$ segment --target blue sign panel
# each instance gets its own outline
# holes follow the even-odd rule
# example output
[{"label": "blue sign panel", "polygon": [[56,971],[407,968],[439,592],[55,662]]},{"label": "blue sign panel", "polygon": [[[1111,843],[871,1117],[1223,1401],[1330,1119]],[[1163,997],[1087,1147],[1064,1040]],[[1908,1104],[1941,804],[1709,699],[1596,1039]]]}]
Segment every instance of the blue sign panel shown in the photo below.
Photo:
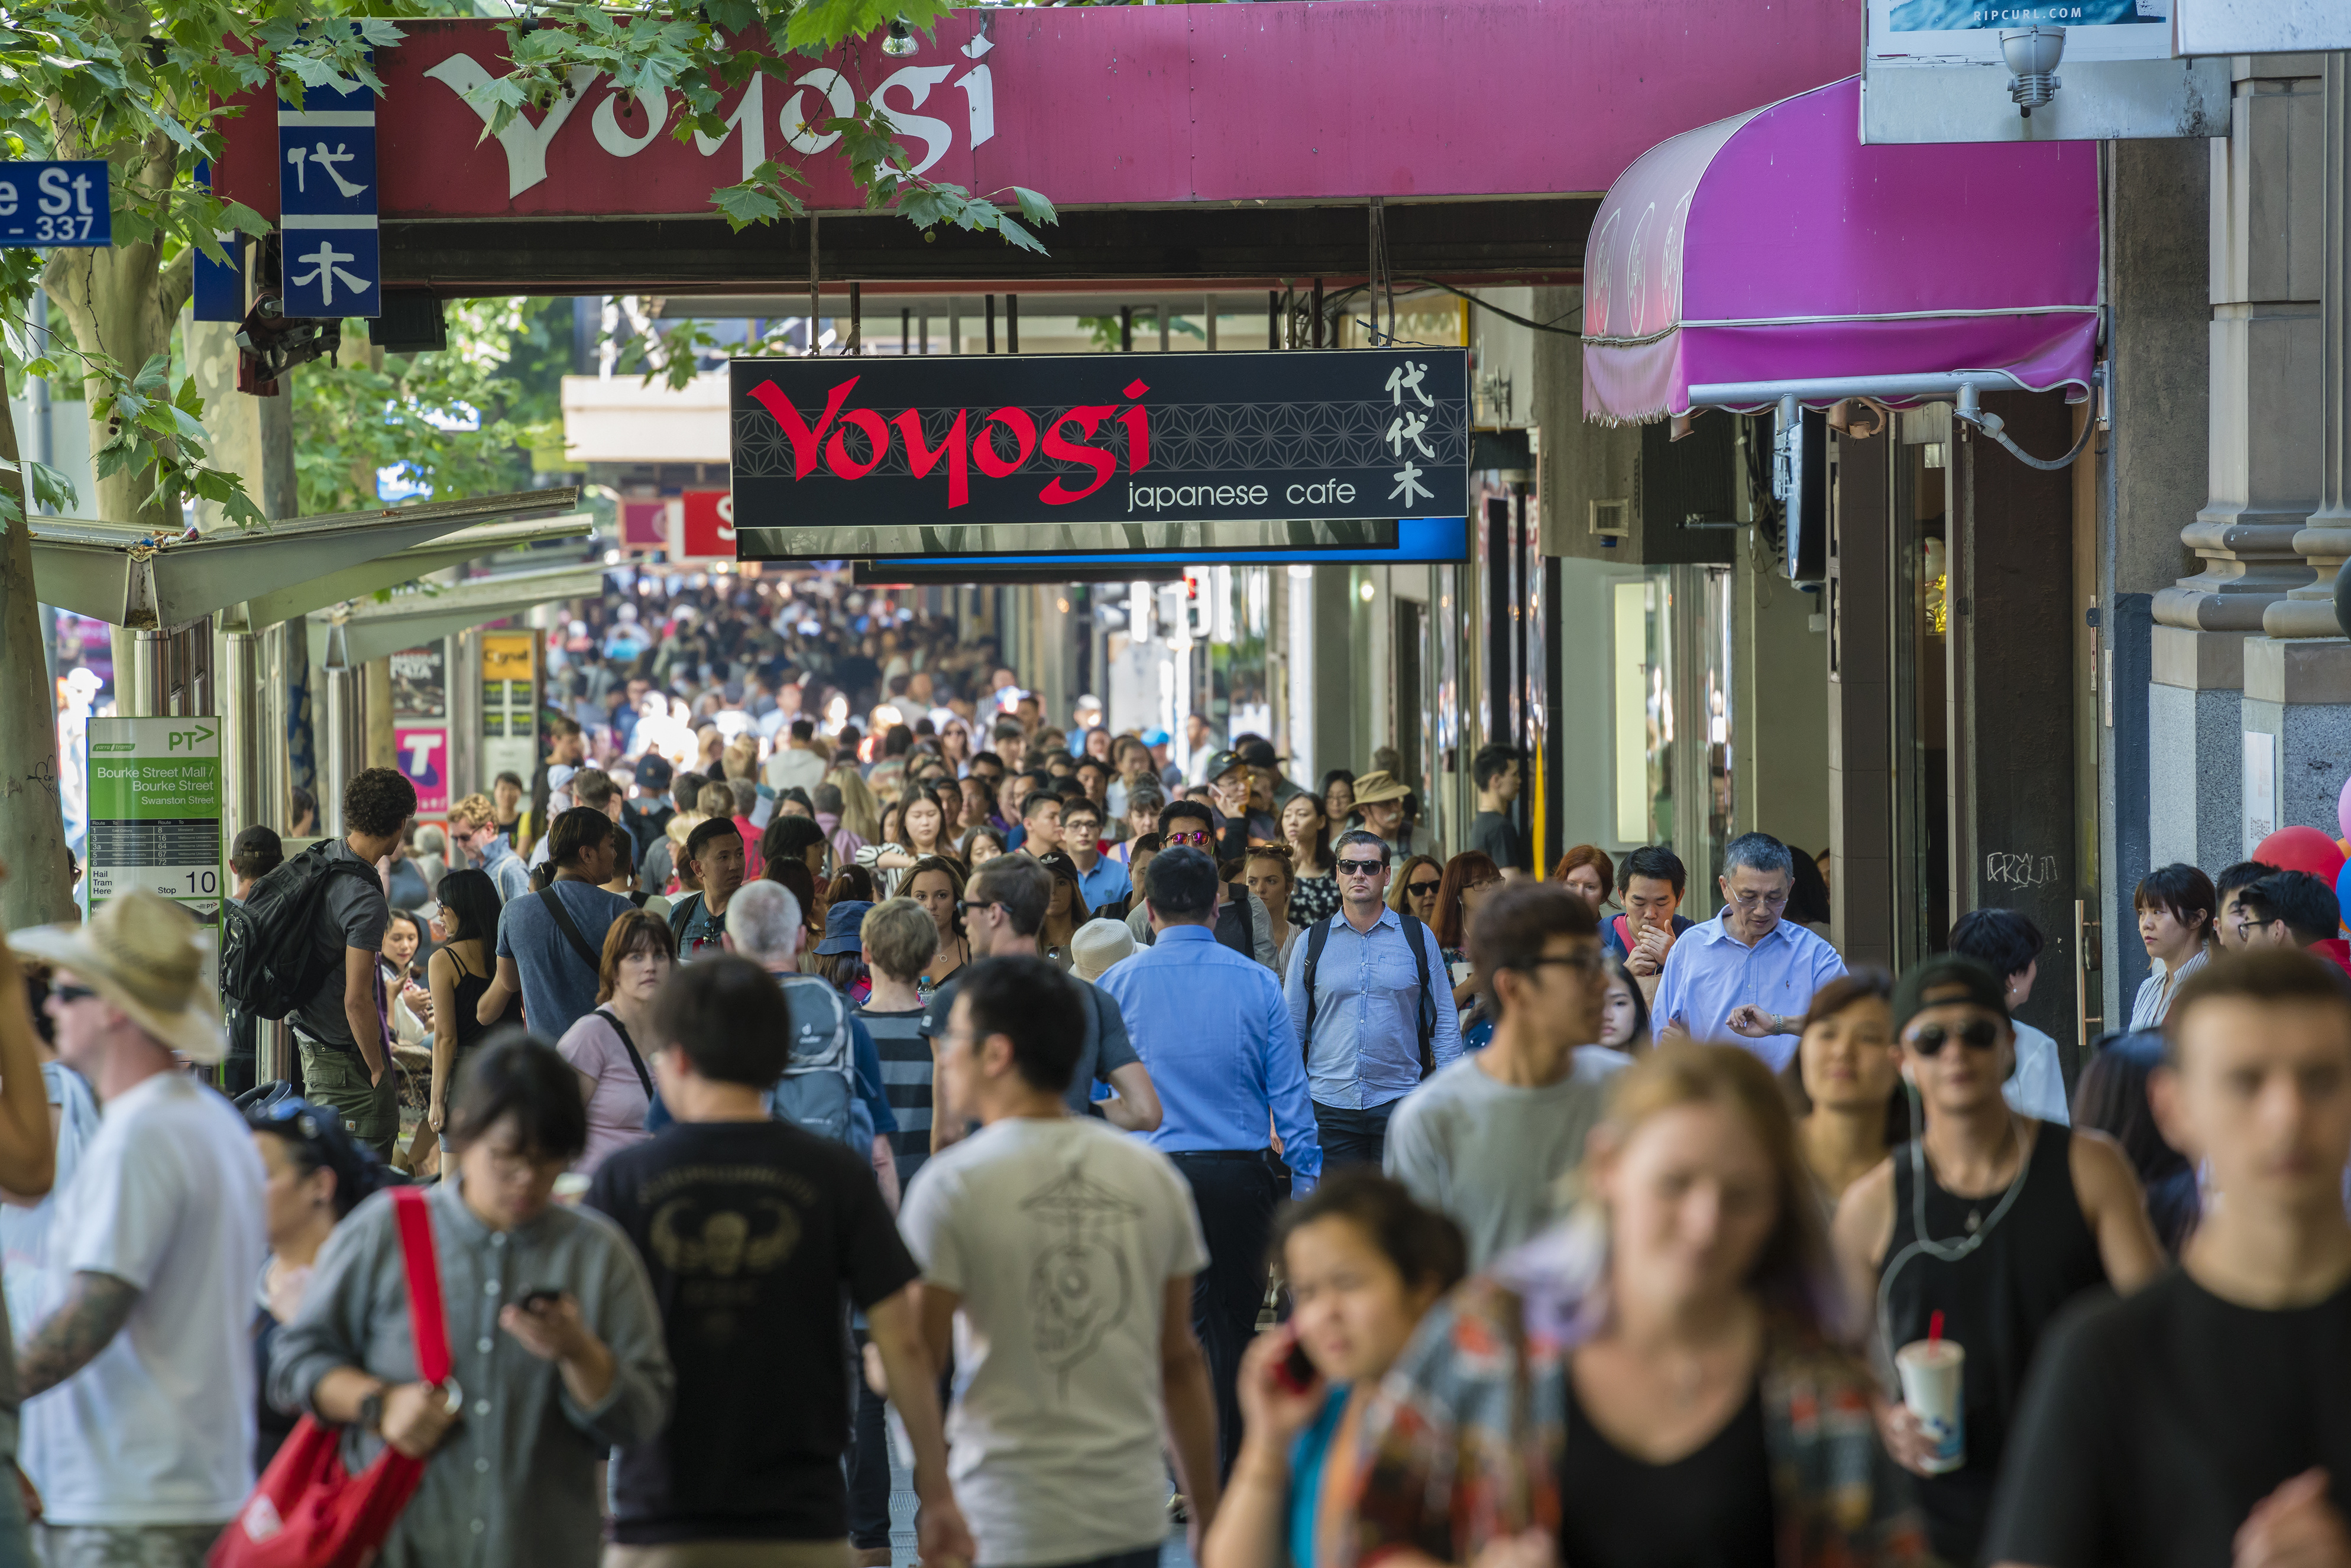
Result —
[{"label": "blue sign panel", "polygon": [[1221,565],[1447,563],[1467,561],[1469,553],[1466,517],[1399,519],[1396,544],[1390,548],[1318,548],[1221,551],[1194,549],[1181,552],[1140,551],[1113,554],[998,554],[903,559],[873,563],[880,573],[904,569],[930,571],[956,568],[994,570],[1005,568],[1072,569],[1140,567],[1180,568]]},{"label": "blue sign panel", "polygon": [[111,245],[109,164],[103,160],[0,162],[0,246],[26,247],[81,246],[100,247]]},{"label": "blue sign panel", "polygon": [[307,87],[300,110],[281,101],[278,113],[278,168],[284,309],[298,318],[376,318],[381,313],[376,102],[371,91],[355,83],[344,91],[324,87]]}]

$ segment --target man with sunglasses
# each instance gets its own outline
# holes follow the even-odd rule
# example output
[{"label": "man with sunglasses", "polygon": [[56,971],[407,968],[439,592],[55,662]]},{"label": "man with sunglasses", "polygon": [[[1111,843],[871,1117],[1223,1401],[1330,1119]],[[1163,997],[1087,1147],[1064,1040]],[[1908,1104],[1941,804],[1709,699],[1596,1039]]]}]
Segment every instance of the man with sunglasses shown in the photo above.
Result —
[{"label": "man with sunglasses", "polygon": [[1384,897],[1390,881],[1389,845],[1378,834],[1360,828],[1342,834],[1332,848],[1342,909],[1308,928],[1292,946],[1284,991],[1292,1024],[1305,1054],[1313,1111],[1325,1156],[1332,1164],[1381,1164],[1395,1103],[1461,1055],[1458,1018],[1440,946],[1423,921],[1388,907]]},{"label": "man with sunglasses", "polygon": [[[1085,1027],[1072,1079],[1064,1097],[1071,1115],[1098,1115],[1124,1131],[1149,1133],[1160,1125],[1161,1108],[1151,1074],[1140,1060],[1119,1001],[1105,988],[1071,977],[1084,1004]],[[967,884],[961,911],[973,960],[997,956],[1043,956],[1040,935],[1051,895],[1053,876],[1034,855],[1018,850],[986,862]],[[952,977],[936,988],[918,1029],[936,1048],[946,1037],[957,984]],[[933,1123],[932,1153],[957,1143],[966,1128],[953,1118],[937,1118]],[[1097,1082],[1108,1087],[1110,1096],[1098,1103],[1092,1097]]]},{"label": "man with sunglasses", "polygon": [[530,894],[529,871],[497,824],[495,803],[487,796],[476,793],[458,800],[451,809],[446,831],[451,843],[465,853],[476,868],[491,875],[504,904]]},{"label": "man with sunglasses", "polygon": [[1904,1075],[1924,1128],[1845,1192],[1834,1222],[1834,1248],[1853,1301],[1874,1302],[1884,1360],[1940,1324],[1940,1336],[1962,1348],[1963,1461],[1956,1469],[1930,1472],[1936,1448],[1905,1406],[1883,1406],[1879,1423],[1890,1453],[1917,1477],[1913,1486],[1937,1557],[1953,1563],[1977,1563],[2004,1446],[2043,1334],[2067,1303],[2105,1283],[2127,1294],[2157,1277],[2166,1262],[2127,1157],[2104,1134],[2035,1121],[2013,1112],[2001,1094],[2015,1052],[2003,978],[1978,960],[1945,953],[1926,959],[1903,977],[1893,1000]]},{"label": "man with sunglasses", "polygon": [[[1221,882],[1211,927],[1216,942],[1260,963],[1278,977],[1281,974],[1279,946],[1273,936],[1271,921],[1262,902],[1242,883]],[[1213,862],[1239,856],[1220,854],[1216,818],[1207,803],[1195,799],[1171,802],[1160,811],[1156,826],[1164,849],[1190,848],[1197,850]],[[1134,899],[1125,919],[1139,946],[1152,946],[1155,936],[1142,899]]]},{"label": "man with sunglasses", "polygon": [[1738,1036],[1776,1071],[1784,1069],[1797,1049],[1802,1019],[1818,988],[1846,972],[1843,960],[1823,938],[1782,916],[1793,888],[1792,853],[1783,842],[1761,832],[1740,836],[1726,845],[1719,887],[1724,905],[1716,918],[1691,928],[1672,943],[1651,1007],[1660,1037],[1717,1041]]}]

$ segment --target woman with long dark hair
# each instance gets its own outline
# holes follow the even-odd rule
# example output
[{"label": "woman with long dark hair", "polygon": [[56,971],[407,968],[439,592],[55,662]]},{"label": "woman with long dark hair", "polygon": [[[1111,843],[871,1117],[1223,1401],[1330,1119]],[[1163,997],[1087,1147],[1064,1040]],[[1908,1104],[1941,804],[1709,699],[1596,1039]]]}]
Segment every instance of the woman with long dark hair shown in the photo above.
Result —
[{"label": "woman with long dark hair", "polygon": [[2176,1259],[2200,1220],[2200,1194],[2195,1166],[2165,1140],[2153,1114],[2147,1090],[2148,1078],[2162,1062],[2163,1040],[2159,1030],[2143,1030],[2112,1036],[2103,1041],[2081,1073],[2074,1093],[2073,1125],[2105,1133],[2120,1144],[2144,1186],[2149,1218],[2166,1251]]},{"label": "woman with long dark hair", "polygon": [[[519,1019],[519,998],[513,999],[498,1019],[486,1024],[477,1019],[477,1008],[495,977],[496,933],[503,904],[489,873],[470,868],[450,872],[444,877],[439,894],[444,938],[428,961],[427,975],[433,999],[433,1056],[426,1122],[427,1129],[437,1135],[445,1124],[447,1101],[470,1051],[496,1027]],[[413,1155],[413,1162],[423,1157],[421,1148]]]},{"label": "woman with long dark hair", "polygon": [[906,894],[930,915],[939,934],[937,950],[916,986],[926,1005],[938,986],[971,962],[971,949],[964,925],[962,903],[966,879],[960,862],[949,856],[928,856],[917,862],[907,873]]},{"label": "woman with long dark hair", "polygon": [[1609,958],[1604,954],[1606,963],[1599,1046],[1632,1056],[1648,1049],[1652,1043],[1649,1009],[1638,984],[1621,959]]},{"label": "woman with long dark hair", "polygon": [[1865,967],[1829,982],[1814,994],[1802,1023],[1798,1051],[1781,1075],[1794,1112],[1800,1145],[1830,1215],[1847,1186],[1882,1161],[1911,1134],[1900,1074],[1900,1051],[1891,1011],[1893,979],[1885,970]]},{"label": "woman with long dark hair", "polygon": [[1044,956],[1065,972],[1072,966],[1071,945],[1077,929],[1092,918],[1075,862],[1058,849],[1038,858],[1053,878],[1053,887],[1039,936]]},{"label": "woman with long dark hair", "polygon": [[1293,881],[1287,917],[1293,926],[1305,927],[1338,912],[1341,900],[1330,843],[1333,825],[1320,797],[1301,791],[1282,806],[1279,825],[1290,848]]},{"label": "woman with long dark hair", "polygon": [[[1476,850],[1458,854],[1446,863],[1439,882],[1432,918],[1427,921],[1437,940],[1454,993],[1465,1050],[1481,1049],[1491,1038],[1494,1021],[1487,1015],[1482,984],[1468,956],[1467,933],[1476,910],[1504,880],[1500,870],[1488,854]],[[1415,877],[1426,881],[1426,870],[1414,870]],[[1426,858],[1415,856],[1408,869]]]}]

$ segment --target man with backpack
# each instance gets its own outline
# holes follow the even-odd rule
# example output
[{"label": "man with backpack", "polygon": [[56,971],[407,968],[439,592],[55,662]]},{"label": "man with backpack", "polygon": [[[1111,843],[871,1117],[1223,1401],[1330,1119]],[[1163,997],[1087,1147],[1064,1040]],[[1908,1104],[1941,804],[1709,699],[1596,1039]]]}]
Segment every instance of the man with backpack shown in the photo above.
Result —
[{"label": "man with backpack", "polygon": [[673,904],[669,918],[679,962],[688,962],[720,952],[726,927],[726,916],[730,900],[744,884],[747,862],[745,843],[740,831],[729,816],[714,815],[696,824],[687,836],[683,859],[687,870],[699,880],[699,891],[681,895]]},{"label": "man with backpack", "polygon": [[[389,1158],[398,1133],[398,1102],[382,1000],[379,956],[391,913],[378,864],[399,844],[417,805],[414,786],[396,769],[374,767],[356,774],[345,787],[342,803],[343,837],[316,842],[259,880],[238,913],[222,970],[232,1005],[264,1019],[289,1016],[298,1046],[305,1097],[340,1114],[354,1139]],[[276,977],[276,997],[256,994],[261,967]]]},{"label": "man with backpack", "polygon": [[[1118,999],[1105,988],[1078,980],[1085,1023],[1076,1070],[1064,1097],[1071,1115],[1098,1114],[1123,1131],[1148,1133],[1159,1127],[1162,1109],[1149,1072],[1135,1051]],[[1018,851],[986,862],[967,885],[963,910],[973,958],[1042,955],[1040,935],[1051,894],[1053,875],[1032,854]],[[957,985],[952,977],[935,991],[921,1029],[935,1046],[946,1035]],[[934,1120],[933,1154],[958,1141],[965,1130],[960,1121]],[[1096,1083],[1109,1086],[1112,1095],[1097,1103],[1092,1096]]]},{"label": "man with backpack", "polygon": [[1284,991],[1296,1036],[1303,1051],[1322,1151],[1329,1164],[1382,1164],[1389,1119],[1397,1102],[1461,1054],[1458,1019],[1450,985],[1435,983],[1447,974],[1435,934],[1416,917],[1387,907],[1384,897],[1391,874],[1389,844],[1375,832],[1356,829],[1341,835],[1332,851],[1342,903],[1340,912],[1311,925],[1293,947]]},{"label": "man with backpack", "polygon": [[898,1127],[883,1092],[880,1057],[872,1039],[841,994],[820,977],[799,973],[798,961],[805,930],[798,900],[783,884],[763,880],[740,889],[727,905],[725,950],[751,960],[774,978],[787,999],[791,1028],[790,1046],[782,1071],[768,1096],[773,1115],[854,1150],[868,1162],[890,1207],[894,1209],[900,1191],[891,1138]]},{"label": "man with backpack", "polygon": [[[1220,892],[1210,926],[1215,941],[1257,961],[1280,977],[1279,949],[1264,904],[1240,883],[1219,883]],[[1164,847],[1193,847],[1214,859],[1217,853],[1217,819],[1206,803],[1196,799],[1171,802],[1160,811],[1156,828]],[[1134,899],[1124,919],[1140,946],[1150,946],[1155,940],[1155,929],[1139,897]]]},{"label": "man with backpack", "polygon": [[521,993],[528,1027],[541,1039],[557,1040],[597,1004],[604,940],[613,922],[635,907],[626,896],[608,892],[601,884],[611,880],[618,854],[616,826],[602,810],[577,806],[556,815],[549,835],[554,878],[546,889],[507,901],[500,913],[496,975],[476,1012],[484,1021],[499,1018],[517,991]]}]

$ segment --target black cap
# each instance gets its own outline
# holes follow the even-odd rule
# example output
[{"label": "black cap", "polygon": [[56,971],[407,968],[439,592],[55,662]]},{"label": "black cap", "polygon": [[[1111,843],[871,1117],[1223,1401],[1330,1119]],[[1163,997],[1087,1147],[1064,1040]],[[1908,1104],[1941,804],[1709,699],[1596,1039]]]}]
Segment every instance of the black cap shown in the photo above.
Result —
[{"label": "black cap", "polygon": [[1248,766],[1241,755],[1230,749],[1224,749],[1213,754],[1205,773],[1205,779],[1212,782],[1235,769]]},{"label": "black cap", "polygon": [[1251,737],[1244,742],[1238,749],[1240,759],[1251,768],[1272,769],[1279,768],[1280,758],[1272,742],[1261,737]]},{"label": "black cap", "polygon": [[[1955,954],[1930,955],[1909,969],[1896,986],[1893,999],[1894,1022],[1897,1034],[1907,1027],[1908,1021],[1928,1006],[1962,1002],[1980,1007],[2008,1019],[2005,981],[1980,960]],[[1943,997],[1931,1003],[1923,999],[1928,990],[1959,990],[1962,995]]]},{"label": "black cap", "polygon": [[635,771],[635,783],[640,788],[655,790],[667,789],[672,782],[673,769],[667,760],[657,754],[649,753],[640,759]]}]

